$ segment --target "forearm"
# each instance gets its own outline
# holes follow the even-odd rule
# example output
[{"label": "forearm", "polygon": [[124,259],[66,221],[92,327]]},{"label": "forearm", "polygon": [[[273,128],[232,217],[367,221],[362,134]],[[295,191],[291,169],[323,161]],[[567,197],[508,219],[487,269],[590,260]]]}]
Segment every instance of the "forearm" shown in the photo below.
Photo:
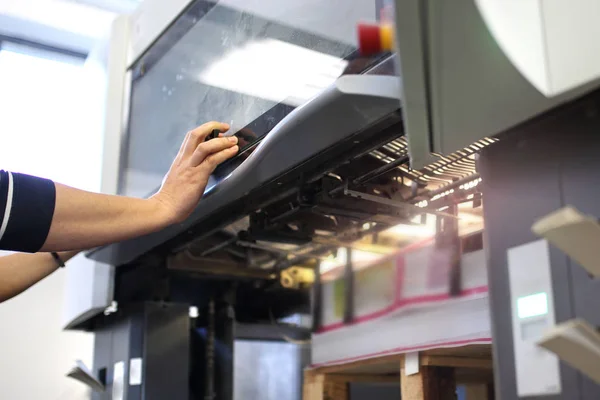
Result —
[{"label": "forearm", "polygon": [[184,221],[193,212],[204,192],[210,176],[219,164],[235,155],[238,150],[236,137],[221,137],[205,140],[210,133],[216,130],[222,133],[230,129],[226,123],[210,122],[188,132],[178,154],[165,178],[159,191],[149,200],[92,193],[57,184],[49,180],[0,170],[0,249],[31,253],[42,251],[61,251],[96,247],[126,240],[157,231],[171,224]]},{"label": "forearm", "polygon": [[95,247],[132,238],[159,230],[169,225],[172,221],[173,217],[166,212],[159,202],[152,199],[142,199],[93,193],[80,190],[56,183],[56,204],[49,233],[41,251],[60,251]]},{"label": "forearm", "polygon": [[[50,253],[37,253],[33,254],[23,253],[16,253],[4,257],[0,257],[0,303],[18,295],[49,275],[59,267]],[[58,254],[64,262],[77,255],[78,251],[72,251],[70,252],[62,252]]]}]

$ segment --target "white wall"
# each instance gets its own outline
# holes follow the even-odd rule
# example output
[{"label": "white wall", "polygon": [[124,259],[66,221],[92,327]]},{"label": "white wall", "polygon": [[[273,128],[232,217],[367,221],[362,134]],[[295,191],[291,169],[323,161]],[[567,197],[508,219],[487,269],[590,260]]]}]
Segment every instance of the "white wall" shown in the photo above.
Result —
[{"label": "white wall", "polygon": [[0,305],[0,355],[0,398],[15,400],[62,400],[89,399],[89,393],[83,385],[64,376],[77,359],[81,359],[87,365],[91,365],[93,352],[93,335],[79,332],[62,332],[61,321],[65,280],[65,271],[58,271],[23,294],[7,302]]},{"label": "white wall", "polygon": [[[19,54],[23,49],[16,47],[12,53],[10,45],[0,55],[0,168],[46,177],[73,186],[88,190],[99,190],[101,180],[102,138],[99,129],[90,129],[87,124],[97,110],[87,105],[82,68],[71,60],[42,53]],[[78,358],[91,367],[93,352],[93,334],[62,331],[65,282],[65,271],[59,270],[23,294],[0,305],[0,399],[21,400],[62,400],[89,399],[89,393],[82,384],[65,377],[66,373]],[[80,256],[69,263],[68,268],[89,268],[89,261]],[[34,20],[28,20],[29,26],[41,26]],[[18,18],[27,21],[27,13],[21,13]],[[6,0],[1,0],[0,4],[6,7]],[[4,27],[0,22],[0,34]],[[3,15],[0,6],[0,20]]]}]

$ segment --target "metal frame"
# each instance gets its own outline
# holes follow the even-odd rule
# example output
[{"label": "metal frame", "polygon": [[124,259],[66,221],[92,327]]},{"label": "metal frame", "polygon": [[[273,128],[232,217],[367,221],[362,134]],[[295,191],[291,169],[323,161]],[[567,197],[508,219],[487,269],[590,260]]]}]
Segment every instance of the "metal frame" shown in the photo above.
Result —
[{"label": "metal frame", "polygon": [[458,219],[457,215],[451,213],[447,213],[422,207],[419,207],[407,202],[403,202],[385,198],[384,197],[372,195],[365,193],[355,191],[344,188],[344,194],[353,198],[362,199],[373,202],[403,209],[411,211],[417,214],[430,214],[435,215],[441,217],[452,219]]},{"label": "metal frame", "polygon": [[157,40],[172,23],[189,7],[197,0],[172,0],[168,1],[158,0],[143,0],[130,17],[132,26],[130,44],[130,51],[127,68],[131,68],[142,56]]},{"label": "metal frame", "polygon": [[3,42],[14,44],[48,52],[68,56],[79,59],[83,61],[86,59],[88,54],[78,51],[68,49],[64,47],[60,47],[44,44],[40,42],[6,35],[0,34],[0,50],[2,50]]},{"label": "metal frame", "polygon": [[353,322],[355,317],[355,306],[354,302],[355,288],[355,280],[352,259],[352,248],[348,247],[345,250],[347,255],[346,258],[346,263],[344,267],[344,310],[343,321],[345,324],[349,324]]},{"label": "metal frame", "polygon": [[[116,159],[118,160],[117,168],[116,185],[111,188],[116,195],[122,191],[123,180],[122,171],[123,166],[126,165],[129,145],[127,138],[129,130],[132,90],[132,72],[129,68],[125,73],[123,85],[122,116],[121,114],[121,127],[119,133],[119,142],[118,146],[114,146],[113,151],[116,155]],[[108,157],[104,160],[108,162],[109,158]]]},{"label": "metal frame", "polygon": [[[89,52],[85,67],[99,67],[105,72],[107,89],[104,93],[103,104],[105,111],[103,127],[103,154],[102,165],[101,192],[111,194],[117,194],[119,182],[119,167],[122,163],[121,159],[122,155],[123,138],[126,131],[128,120],[130,92],[129,93],[130,75],[126,68],[129,45],[130,20],[128,16],[119,16],[113,21],[109,35]],[[86,281],[68,289],[66,303],[71,304],[77,304],[77,314],[65,313],[65,329],[82,329],[95,316],[111,305],[114,299],[114,266],[98,263],[90,260],[90,273],[84,277]],[[67,269],[67,274],[77,274],[77,271]],[[89,300],[82,302],[81,297]],[[84,307],[80,304],[89,304]]]},{"label": "metal frame", "polygon": [[318,262],[315,268],[315,279],[313,283],[311,297],[311,304],[312,326],[311,328],[312,332],[317,332],[321,329],[322,325],[322,306],[323,290],[320,269],[320,262]]},{"label": "metal frame", "polygon": [[[493,345],[495,367],[496,397],[504,399],[528,399],[534,397],[517,395],[517,384],[515,376],[515,354],[512,324],[511,288],[507,263],[507,250],[538,240],[530,228],[536,220],[566,205],[573,205],[587,214],[600,216],[597,181],[600,164],[597,156],[600,144],[597,132],[600,127],[600,90],[592,94],[575,102],[563,106],[510,131],[499,141],[481,154],[480,164],[485,202],[484,214],[486,230],[490,303],[492,319]],[[600,281],[591,278],[586,271],[555,248],[551,247],[549,253],[554,309],[557,324],[573,318],[583,318],[595,325],[600,325],[600,314],[597,305],[600,300]],[[600,386],[561,362],[561,394],[544,396],[549,400],[590,400],[600,398]]]},{"label": "metal frame", "polygon": [[395,0],[394,11],[395,15],[396,59],[402,82],[402,109],[407,135],[412,169],[420,169],[434,160],[431,151],[433,150],[431,105],[430,80],[427,43],[427,27],[422,25],[426,22],[426,6],[427,0]]}]

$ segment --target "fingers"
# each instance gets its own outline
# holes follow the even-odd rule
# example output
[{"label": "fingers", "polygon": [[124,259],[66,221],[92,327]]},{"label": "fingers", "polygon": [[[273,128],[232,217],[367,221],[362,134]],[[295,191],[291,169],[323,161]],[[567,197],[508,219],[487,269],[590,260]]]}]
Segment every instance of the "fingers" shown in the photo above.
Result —
[{"label": "fingers", "polygon": [[191,156],[199,145],[204,142],[205,139],[212,131],[216,129],[222,132],[226,132],[229,128],[229,125],[225,123],[212,121],[204,124],[198,127],[191,131],[186,135],[185,144],[183,147],[183,156]]},{"label": "fingers", "polygon": [[223,162],[232,157],[238,152],[239,148],[236,144],[235,146],[208,155],[204,160],[201,165],[204,167],[208,168],[209,174],[213,172],[216,167]]},{"label": "fingers", "polygon": [[184,152],[185,149],[189,140],[189,134],[186,134],[186,135],[183,142],[182,143],[174,161],[174,164],[179,164],[183,158]]},{"label": "fingers", "polygon": [[236,145],[238,140],[234,135],[230,137],[223,137],[212,139],[208,141],[200,143],[197,147],[192,156],[190,162],[192,166],[198,166],[210,155],[232,147]]}]

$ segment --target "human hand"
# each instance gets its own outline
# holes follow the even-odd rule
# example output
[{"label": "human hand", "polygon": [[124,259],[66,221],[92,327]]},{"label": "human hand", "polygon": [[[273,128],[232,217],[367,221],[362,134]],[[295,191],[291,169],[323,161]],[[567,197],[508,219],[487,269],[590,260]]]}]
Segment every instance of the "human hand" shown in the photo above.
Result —
[{"label": "human hand", "polygon": [[238,138],[238,147],[243,148],[247,145],[255,141],[257,137],[257,135],[251,130],[247,128],[243,128],[237,132],[236,135]]},{"label": "human hand", "polygon": [[238,151],[237,140],[236,136],[226,137],[220,137],[204,142],[205,138],[216,128],[222,133],[226,132],[229,128],[229,124],[217,122],[208,122],[193,130],[188,133],[170,169],[166,175],[160,190],[149,200],[156,201],[164,212],[169,223],[179,223],[184,221],[192,212],[202,197],[210,176],[218,165],[235,155]]}]

